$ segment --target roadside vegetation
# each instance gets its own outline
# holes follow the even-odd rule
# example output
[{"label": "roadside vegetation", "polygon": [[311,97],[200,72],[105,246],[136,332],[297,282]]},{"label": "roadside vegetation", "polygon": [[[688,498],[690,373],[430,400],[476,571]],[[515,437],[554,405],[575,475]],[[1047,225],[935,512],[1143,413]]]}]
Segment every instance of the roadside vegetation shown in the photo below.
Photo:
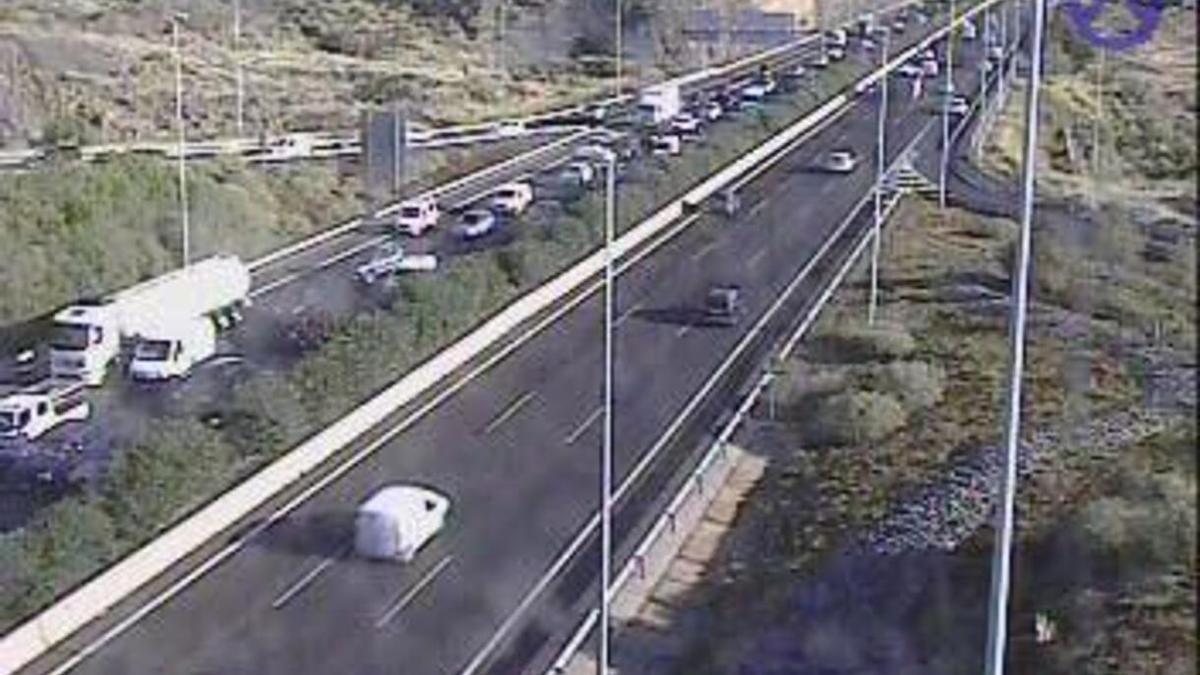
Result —
[{"label": "roadside vegetation", "polygon": [[[5,630],[130,550],[152,538],[176,520],[346,412],[503,307],[505,303],[589,253],[598,242],[604,212],[600,194],[586,193],[555,208],[537,204],[520,226],[524,232],[510,245],[452,259],[435,276],[399,278],[375,309],[342,319],[315,317],[291,334],[297,358],[286,370],[255,373],[237,385],[219,408],[168,420],[121,455],[96,487],[70,495],[22,529],[0,536],[0,559],[8,562],[0,578],[0,628]],[[743,112],[739,121],[720,123],[698,142],[688,143],[679,159],[647,158],[621,177],[617,228],[622,232],[723,165],[816,107],[824,98],[866,71],[866,65],[847,62],[831,65],[813,86],[768,102],[759,110]],[[79,166],[86,192],[103,198],[78,224],[65,223],[64,207],[47,207],[52,229],[64,231],[63,237],[82,236],[82,227],[97,227],[125,198],[158,206],[134,221],[152,239],[140,263],[100,261],[92,269],[109,274],[110,284],[138,277],[129,265],[169,265],[174,195],[166,165],[129,160],[127,172],[146,172],[152,181],[118,181],[116,187],[105,187],[111,179]],[[316,200],[323,193],[313,188],[281,188],[269,179],[218,163],[200,171],[195,192],[251,204],[295,204],[297,199]],[[279,215],[263,214],[227,236],[246,247],[267,246],[282,239],[281,231],[302,232],[317,225],[315,217],[288,224],[295,230],[284,230]],[[67,187],[54,187],[47,178],[30,177],[46,195],[66,194],[51,205],[87,201]],[[67,287],[49,290],[41,297],[69,299],[80,289]],[[245,173],[248,186],[217,177],[221,171]],[[348,208],[357,202],[348,190],[343,194]],[[193,219],[193,231],[200,231],[205,220]],[[143,184],[159,186],[143,194]]]},{"label": "roadside vegetation", "polygon": [[[176,166],[159,158],[127,156],[101,164],[70,163],[27,173],[0,175],[0,231],[11,254],[0,268],[0,286],[21,291],[0,295],[0,327],[28,321],[81,297],[96,296],[167,271],[179,264],[181,244]],[[273,168],[253,167],[236,160],[192,162],[188,170],[189,209],[192,255],[196,260],[214,253],[234,253],[248,261],[292,241],[350,218],[369,208],[356,163],[304,162]],[[470,172],[533,147],[533,141],[517,139],[473,148],[428,151],[416,154],[403,190],[412,192]],[[20,336],[0,328],[0,350],[6,352],[20,343]]]}]

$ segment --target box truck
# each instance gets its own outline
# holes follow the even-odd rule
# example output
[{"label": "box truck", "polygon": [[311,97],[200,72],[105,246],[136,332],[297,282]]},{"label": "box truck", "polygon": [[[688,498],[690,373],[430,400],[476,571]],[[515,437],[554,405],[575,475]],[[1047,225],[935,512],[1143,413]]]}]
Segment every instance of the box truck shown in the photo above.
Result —
[{"label": "box truck", "polygon": [[682,111],[682,98],[679,86],[675,84],[661,84],[643,89],[639,95],[637,109],[640,122],[646,127],[659,127],[665,124]]},{"label": "box truck", "polygon": [[237,320],[240,307],[247,303],[251,283],[249,268],[238,257],[221,255],[212,257],[141,283],[93,302],[86,302],[65,308],[56,314],[50,353],[51,373],[54,377],[80,379],[92,387],[102,384],[109,366],[126,348],[133,347],[143,337],[155,340],[195,341],[200,330],[198,320],[207,319],[223,327]]},{"label": "box truck", "polygon": [[129,374],[133,379],[141,381],[158,381],[185,377],[193,366],[215,355],[217,346],[216,327],[212,319],[206,316],[162,323],[138,337],[129,366]]},{"label": "box truck", "polygon": [[450,506],[450,499],[428,488],[412,485],[390,485],[379,489],[361,504],[356,511],[354,526],[354,547],[359,555],[371,559],[410,562],[421,548],[443,529]]}]

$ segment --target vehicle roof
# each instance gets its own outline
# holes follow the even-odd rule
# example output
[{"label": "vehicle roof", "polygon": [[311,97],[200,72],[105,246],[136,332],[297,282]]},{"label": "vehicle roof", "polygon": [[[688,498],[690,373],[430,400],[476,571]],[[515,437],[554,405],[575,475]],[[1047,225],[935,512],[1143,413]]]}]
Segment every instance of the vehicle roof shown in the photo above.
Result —
[{"label": "vehicle roof", "polygon": [[433,196],[424,195],[407,199],[401,202],[401,207],[416,206],[420,206],[435,203]]},{"label": "vehicle roof", "polygon": [[424,512],[424,501],[429,500],[438,504],[448,506],[450,501],[447,497],[431,489],[422,486],[407,484],[395,484],[381,487],[359,505],[357,512],[390,515],[416,513]]}]

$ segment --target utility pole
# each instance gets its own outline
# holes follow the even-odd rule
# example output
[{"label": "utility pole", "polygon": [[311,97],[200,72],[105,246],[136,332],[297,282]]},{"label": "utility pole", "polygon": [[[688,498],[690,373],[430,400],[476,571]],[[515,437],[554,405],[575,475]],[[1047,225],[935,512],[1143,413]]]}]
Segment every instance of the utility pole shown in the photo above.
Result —
[{"label": "utility pole", "polygon": [[[601,464],[601,587],[598,675],[609,675],[611,655],[612,512],[613,496],[614,376],[613,362],[615,319],[615,277],[613,248],[615,235],[615,182],[616,160],[614,156],[607,164],[604,251],[604,423]],[[616,97],[620,97],[622,90],[622,15],[623,7],[622,0],[615,0],[615,17],[614,56]]]},{"label": "utility pole", "polygon": [[[886,145],[885,141],[888,110],[888,85],[890,77],[885,73],[881,80],[881,99],[879,115],[877,139],[877,173],[874,194],[874,222],[872,248],[869,304],[868,309],[868,324],[874,326],[878,308],[879,262],[881,243],[882,213],[882,193],[886,168]],[[886,33],[881,42],[881,53],[882,63],[885,67],[888,61],[889,37]]]},{"label": "utility pole", "polygon": [[950,7],[949,24],[950,28],[946,38],[946,73],[942,96],[942,150],[939,171],[939,207],[944,211],[946,207],[946,183],[949,159],[950,130],[949,107],[954,90],[953,69],[954,22],[956,14],[956,5],[955,0],[951,0]]},{"label": "utility pole", "polygon": [[182,263],[185,268],[190,264],[190,231],[188,197],[186,181],[186,135],[183,114],[182,83],[182,59],[180,45],[180,23],[186,20],[186,15],[177,13],[170,17],[172,32],[172,47],[175,59],[175,111],[178,139],[178,185],[180,201],[180,217],[182,236]]},{"label": "utility pole", "polygon": [[234,0],[234,56],[236,64],[236,130],[239,138],[244,136],[244,77],[241,50],[241,0]]},{"label": "utility pole", "polygon": [[1026,110],[1026,125],[1022,172],[1023,176],[1022,218],[1016,267],[1013,272],[1010,341],[1010,366],[1004,439],[1006,452],[993,554],[991,591],[989,601],[989,625],[986,658],[986,675],[1003,675],[1007,640],[1007,610],[1010,591],[1011,553],[1014,525],[1014,508],[1021,420],[1022,384],[1031,246],[1031,237],[1037,160],[1039,92],[1041,78],[1046,0],[1034,0],[1033,32],[1030,47],[1031,65]]}]

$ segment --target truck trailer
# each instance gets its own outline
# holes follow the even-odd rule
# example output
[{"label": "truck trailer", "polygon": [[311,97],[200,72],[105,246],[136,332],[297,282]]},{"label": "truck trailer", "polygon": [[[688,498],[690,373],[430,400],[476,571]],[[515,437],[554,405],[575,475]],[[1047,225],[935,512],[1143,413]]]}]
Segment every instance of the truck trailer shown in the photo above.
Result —
[{"label": "truck trailer", "polygon": [[661,84],[643,89],[639,95],[637,108],[638,116],[642,126],[658,128],[664,125],[681,112],[683,107],[682,96],[678,84]]},{"label": "truck trailer", "polygon": [[248,267],[236,256],[218,255],[173,271],[92,302],[85,302],[65,308],[56,314],[50,353],[51,376],[78,379],[93,387],[102,384],[110,364],[126,349],[135,348],[139,341],[146,340],[155,345],[170,343],[177,345],[180,361],[162,369],[181,375],[196,362],[183,354],[184,342],[193,347],[199,346],[200,320],[206,320],[217,326],[228,325],[238,320],[240,307],[248,302],[251,281]]}]

